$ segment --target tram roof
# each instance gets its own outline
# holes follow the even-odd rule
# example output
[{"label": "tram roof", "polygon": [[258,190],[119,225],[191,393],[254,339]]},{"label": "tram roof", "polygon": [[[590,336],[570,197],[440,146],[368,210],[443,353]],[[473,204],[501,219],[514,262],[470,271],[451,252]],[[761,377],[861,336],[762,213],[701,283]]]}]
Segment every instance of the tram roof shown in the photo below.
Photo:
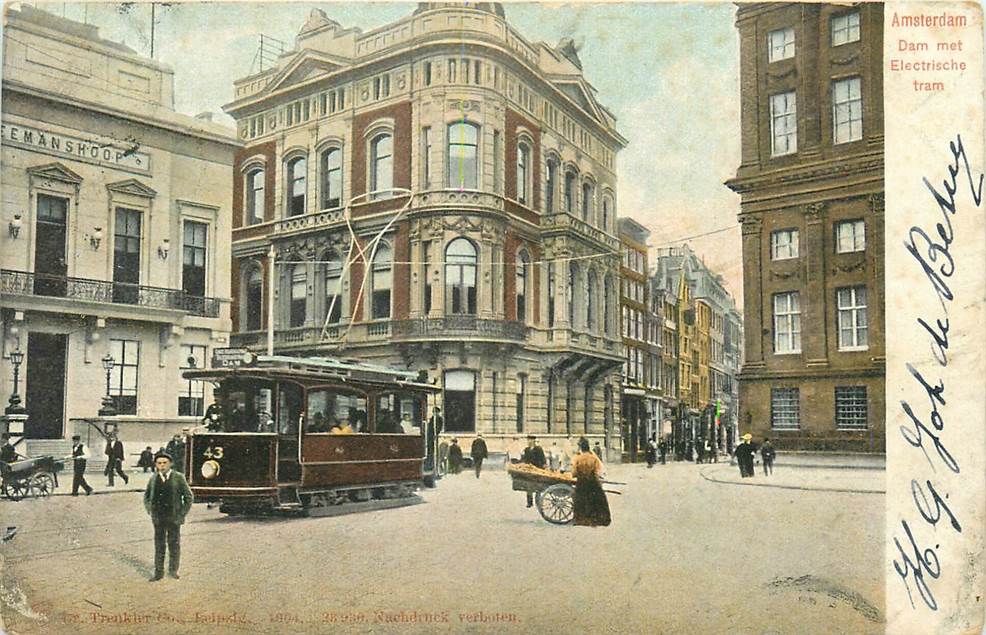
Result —
[{"label": "tram roof", "polygon": [[322,378],[348,380],[381,384],[398,383],[421,389],[437,391],[438,387],[418,381],[418,372],[400,370],[385,366],[367,363],[356,360],[346,360],[324,357],[296,357],[280,355],[258,355],[251,361],[242,365],[213,367],[206,369],[185,370],[183,377],[189,379],[219,379],[235,375],[254,375],[317,379]]}]

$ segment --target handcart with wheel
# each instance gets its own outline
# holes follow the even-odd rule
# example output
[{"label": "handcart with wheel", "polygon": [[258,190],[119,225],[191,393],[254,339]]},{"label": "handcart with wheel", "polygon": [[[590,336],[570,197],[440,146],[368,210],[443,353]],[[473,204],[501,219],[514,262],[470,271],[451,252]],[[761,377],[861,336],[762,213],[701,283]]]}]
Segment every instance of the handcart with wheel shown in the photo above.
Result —
[{"label": "handcart with wheel", "polygon": [[541,516],[550,523],[561,525],[571,523],[574,518],[574,498],[576,479],[570,474],[540,468],[527,464],[516,464],[508,467],[508,473],[512,479],[512,490],[535,493],[535,503]]},{"label": "handcart with wheel", "polygon": [[58,486],[57,473],[63,469],[66,459],[46,455],[37,457],[24,459],[8,463],[0,461],[0,492],[9,499],[13,501],[18,501],[30,495],[36,498],[48,498]]}]

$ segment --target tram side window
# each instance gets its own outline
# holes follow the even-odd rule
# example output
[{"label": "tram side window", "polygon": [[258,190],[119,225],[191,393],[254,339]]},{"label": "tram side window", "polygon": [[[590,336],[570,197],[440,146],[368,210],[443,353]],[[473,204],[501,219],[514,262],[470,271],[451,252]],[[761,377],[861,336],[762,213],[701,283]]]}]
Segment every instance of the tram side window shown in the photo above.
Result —
[{"label": "tram side window", "polygon": [[367,421],[367,405],[365,396],[332,389],[316,389],[308,391],[308,419],[305,432],[314,433],[330,433],[339,434],[362,433],[368,432]]},{"label": "tram side window", "polygon": [[264,382],[238,382],[227,386],[226,399],[223,408],[228,413],[222,429],[228,432],[270,432],[272,417],[272,389]]},{"label": "tram side window", "polygon": [[382,394],[377,397],[376,412],[376,432],[381,433],[412,434],[422,434],[422,416],[420,398],[409,394],[395,392]]},{"label": "tram side window", "polygon": [[294,434],[298,431],[303,411],[303,403],[302,390],[299,385],[290,383],[280,383],[278,394],[278,422],[277,431],[281,434]]}]

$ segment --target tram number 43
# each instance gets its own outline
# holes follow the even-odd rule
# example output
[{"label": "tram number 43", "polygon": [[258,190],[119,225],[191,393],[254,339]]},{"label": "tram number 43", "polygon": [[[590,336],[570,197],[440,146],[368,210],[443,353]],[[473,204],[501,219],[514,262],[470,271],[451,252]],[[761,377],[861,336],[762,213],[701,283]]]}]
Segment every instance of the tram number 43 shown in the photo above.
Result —
[{"label": "tram number 43", "polygon": [[223,447],[219,446],[209,446],[203,453],[204,457],[212,459],[219,459],[223,458]]}]

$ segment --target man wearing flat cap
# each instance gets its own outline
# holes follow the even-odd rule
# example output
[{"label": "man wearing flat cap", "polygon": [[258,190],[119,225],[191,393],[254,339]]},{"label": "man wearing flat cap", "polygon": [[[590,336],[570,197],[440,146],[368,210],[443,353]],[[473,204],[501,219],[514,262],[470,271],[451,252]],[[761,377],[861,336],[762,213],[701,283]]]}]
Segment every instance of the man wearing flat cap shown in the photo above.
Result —
[{"label": "man wearing flat cap", "polygon": [[166,452],[159,451],[155,456],[156,473],[149,479],[144,496],[145,509],[151,517],[154,528],[155,556],[155,570],[151,582],[161,580],[164,572],[165,548],[170,552],[169,575],[174,579],[179,579],[180,549],[180,527],[193,504],[193,495],[183,474],[172,468],[172,456]]},{"label": "man wearing flat cap", "polygon": [[[544,469],[547,463],[543,448],[536,443],[537,439],[535,435],[527,435],[528,446],[524,449],[521,459],[521,463],[529,464],[539,468]],[[533,492],[527,491],[527,508],[533,507]]]},{"label": "man wearing flat cap", "polygon": [[78,496],[78,491],[80,487],[84,489],[87,496],[91,494],[93,489],[86,481],[84,476],[89,455],[89,450],[81,441],[81,435],[72,435],[72,442],[73,474],[72,496]]}]

